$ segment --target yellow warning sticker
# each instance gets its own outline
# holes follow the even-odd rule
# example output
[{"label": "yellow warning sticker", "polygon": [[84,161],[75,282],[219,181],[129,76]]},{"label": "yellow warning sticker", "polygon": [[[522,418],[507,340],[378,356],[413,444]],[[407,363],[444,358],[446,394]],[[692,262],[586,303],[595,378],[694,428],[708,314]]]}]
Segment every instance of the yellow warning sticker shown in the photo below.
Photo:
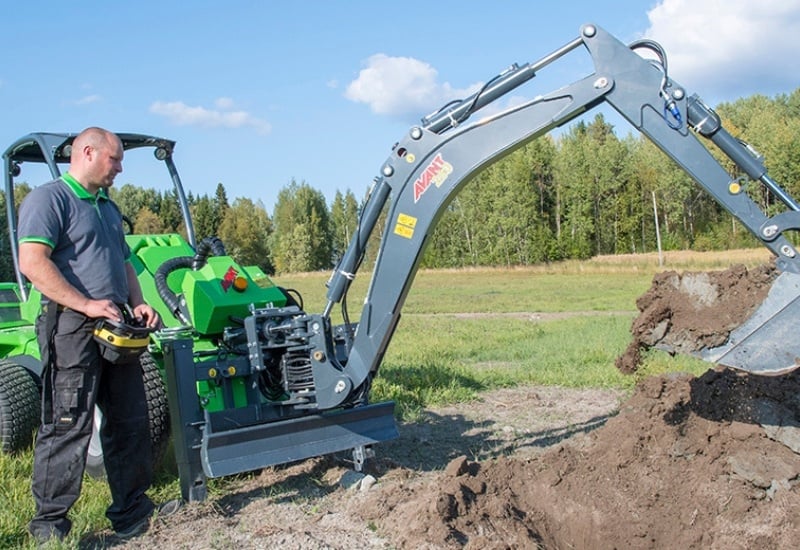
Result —
[{"label": "yellow warning sticker", "polygon": [[394,229],[394,233],[402,237],[409,239],[413,237],[415,227],[417,222],[417,218],[401,213],[397,217],[397,222]]},{"label": "yellow warning sticker", "polygon": [[398,224],[394,227],[394,233],[402,237],[409,239],[413,238],[414,229]]},{"label": "yellow warning sticker", "polygon": [[409,227],[413,229],[416,226],[417,220],[415,217],[401,213],[398,216],[398,223]]}]

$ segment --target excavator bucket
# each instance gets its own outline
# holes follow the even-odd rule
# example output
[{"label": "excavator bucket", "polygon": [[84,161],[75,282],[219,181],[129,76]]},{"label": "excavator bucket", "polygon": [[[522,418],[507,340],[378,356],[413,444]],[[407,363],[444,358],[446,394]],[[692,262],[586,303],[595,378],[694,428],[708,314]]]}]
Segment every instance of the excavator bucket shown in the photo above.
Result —
[{"label": "excavator bucket", "polygon": [[669,352],[693,355],[707,361],[761,375],[780,375],[800,367],[800,340],[796,333],[797,322],[800,317],[800,275],[787,272],[780,274],[772,265],[749,269],[743,266],[736,266],[724,271],[714,272],[661,273],[655,276],[651,288],[636,301],[640,313],[632,325],[633,340],[624,354],[617,359],[616,366],[625,372],[635,371],[639,364],[642,350],[653,348]]},{"label": "excavator bucket", "polygon": [[784,374],[800,366],[800,341],[797,331],[800,314],[800,274],[784,273],[777,277],[764,301],[748,319],[739,327],[731,332],[727,343],[719,347],[702,350],[700,356],[705,360],[751,372],[755,374],[775,375]]}]

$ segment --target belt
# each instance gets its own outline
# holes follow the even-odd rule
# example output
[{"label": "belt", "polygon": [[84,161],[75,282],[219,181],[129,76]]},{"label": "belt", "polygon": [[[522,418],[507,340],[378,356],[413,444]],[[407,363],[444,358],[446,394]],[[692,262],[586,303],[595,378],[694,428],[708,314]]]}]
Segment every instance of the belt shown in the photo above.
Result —
[{"label": "belt", "polygon": [[[115,305],[119,308],[120,311],[124,313],[128,311],[129,305],[125,303],[116,303],[115,301]],[[65,311],[70,310],[70,308],[61,304],[55,303],[56,307],[56,311],[61,312]],[[49,306],[55,302],[42,302],[41,305],[42,311],[46,312]]]},{"label": "belt", "polygon": [[49,302],[41,302],[41,309],[44,313],[48,312],[51,306],[55,305],[56,311],[61,312],[69,309],[69,308],[60,304],[47,301]]}]

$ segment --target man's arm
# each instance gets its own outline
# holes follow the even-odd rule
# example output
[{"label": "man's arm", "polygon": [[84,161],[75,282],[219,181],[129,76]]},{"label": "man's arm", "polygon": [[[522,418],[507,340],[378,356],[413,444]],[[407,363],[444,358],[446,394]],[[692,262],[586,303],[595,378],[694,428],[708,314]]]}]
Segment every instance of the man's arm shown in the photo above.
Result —
[{"label": "man's arm", "polygon": [[81,293],[66,280],[50,257],[52,250],[48,245],[37,242],[24,242],[19,244],[19,262],[21,271],[42,294],[51,300],[63,306],[80,312],[91,318],[105,317],[118,321],[122,321],[121,312],[111,300],[92,300]]}]

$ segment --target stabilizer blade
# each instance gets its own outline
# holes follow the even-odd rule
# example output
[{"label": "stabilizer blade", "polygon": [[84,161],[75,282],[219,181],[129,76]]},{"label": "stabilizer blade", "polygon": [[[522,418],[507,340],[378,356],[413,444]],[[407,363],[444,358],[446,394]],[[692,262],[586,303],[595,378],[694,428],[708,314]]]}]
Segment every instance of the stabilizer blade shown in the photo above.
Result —
[{"label": "stabilizer blade", "polygon": [[253,425],[210,434],[207,423],[200,451],[203,470],[208,477],[219,477],[248,471],[370,445],[395,438],[399,436],[394,417],[394,402],[385,402],[274,422]]}]

